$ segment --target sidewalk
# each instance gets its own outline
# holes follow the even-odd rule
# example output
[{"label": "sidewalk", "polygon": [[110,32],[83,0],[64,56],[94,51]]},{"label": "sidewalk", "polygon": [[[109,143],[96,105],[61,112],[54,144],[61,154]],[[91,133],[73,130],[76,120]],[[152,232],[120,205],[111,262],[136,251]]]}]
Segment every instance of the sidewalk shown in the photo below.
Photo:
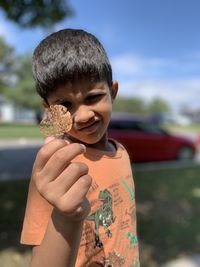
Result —
[{"label": "sidewalk", "polygon": [[9,148],[13,148],[28,147],[32,147],[42,145],[43,141],[42,139],[32,139],[21,138],[17,139],[0,139],[0,150],[2,149]]}]

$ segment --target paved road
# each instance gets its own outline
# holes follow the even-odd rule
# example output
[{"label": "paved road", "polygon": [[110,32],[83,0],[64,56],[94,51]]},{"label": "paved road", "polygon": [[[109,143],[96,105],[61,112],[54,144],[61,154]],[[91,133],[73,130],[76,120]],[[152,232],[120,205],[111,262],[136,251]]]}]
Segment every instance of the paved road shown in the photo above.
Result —
[{"label": "paved road", "polygon": [[8,141],[4,140],[5,141],[0,141],[0,181],[2,180],[15,179],[20,179],[29,178],[31,174],[32,168],[32,167],[36,154],[42,143],[42,141],[40,140],[31,140],[27,141],[23,139],[19,139],[19,140]]}]

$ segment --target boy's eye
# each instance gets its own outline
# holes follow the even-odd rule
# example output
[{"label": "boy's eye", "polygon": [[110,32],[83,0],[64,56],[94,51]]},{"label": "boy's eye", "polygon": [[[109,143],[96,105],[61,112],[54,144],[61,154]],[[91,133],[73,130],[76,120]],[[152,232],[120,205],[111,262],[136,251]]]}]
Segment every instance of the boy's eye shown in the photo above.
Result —
[{"label": "boy's eye", "polygon": [[86,98],[86,102],[88,103],[92,103],[97,101],[101,99],[103,96],[103,94],[97,94],[95,95],[91,95]]}]

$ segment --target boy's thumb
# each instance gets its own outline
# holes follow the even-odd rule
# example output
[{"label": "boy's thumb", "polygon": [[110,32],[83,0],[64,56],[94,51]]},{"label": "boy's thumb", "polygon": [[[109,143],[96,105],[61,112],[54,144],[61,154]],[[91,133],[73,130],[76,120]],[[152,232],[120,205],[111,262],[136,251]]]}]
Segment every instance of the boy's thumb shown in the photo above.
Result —
[{"label": "boy's thumb", "polygon": [[48,136],[46,139],[45,137],[44,144],[46,144],[54,140],[56,138],[53,136]]}]

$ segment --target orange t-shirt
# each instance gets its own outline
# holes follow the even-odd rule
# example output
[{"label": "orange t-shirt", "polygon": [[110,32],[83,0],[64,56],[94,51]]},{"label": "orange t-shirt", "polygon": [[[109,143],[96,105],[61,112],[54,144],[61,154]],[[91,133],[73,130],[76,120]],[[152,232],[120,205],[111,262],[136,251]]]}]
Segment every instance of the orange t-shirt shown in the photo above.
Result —
[{"label": "orange t-shirt", "polygon": [[[138,243],[136,229],[136,219],[135,196],[134,183],[132,175],[132,171],[128,155],[123,146],[116,142],[117,149],[116,152],[109,152],[101,151],[88,147],[86,153],[75,158],[74,161],[81,161],[87,164],[89,168],[89,173],[93,179],[91,187],[87,195],[88,200],[91,204],[91,212],[84,221],[82,237],[76,263],[76,267],[109,266],[139,267],[139,262]],[[52,206],[39,194],[32,180],[30,183],[29,192],[25,216],[21,238],[21,244],[40,245],[44,236],[52,210]]]}]

